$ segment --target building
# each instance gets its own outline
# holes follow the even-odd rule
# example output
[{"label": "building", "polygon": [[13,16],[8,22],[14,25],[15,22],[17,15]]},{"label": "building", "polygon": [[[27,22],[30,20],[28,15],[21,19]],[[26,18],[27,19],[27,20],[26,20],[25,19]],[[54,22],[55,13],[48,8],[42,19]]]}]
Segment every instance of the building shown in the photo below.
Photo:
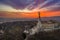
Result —
[{"label": "building", "polygon": [[44,31],[55,30],[55,29],[59,29],[58,23],[57,22],[53,23],[49,21],[45,23],[42,23],[42,28],[43,26]]}]

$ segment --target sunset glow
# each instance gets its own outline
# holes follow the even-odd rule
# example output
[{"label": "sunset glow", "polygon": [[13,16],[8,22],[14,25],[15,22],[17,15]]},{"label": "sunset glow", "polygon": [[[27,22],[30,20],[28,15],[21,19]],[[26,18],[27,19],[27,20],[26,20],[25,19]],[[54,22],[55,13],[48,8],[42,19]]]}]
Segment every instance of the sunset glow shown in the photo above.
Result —
[{"label": "sunset glow", "polygon": [[[0,17],[11,18],[38,18],[38,12],[8,12],[4,13],[6,12],[1,12],[0,15]],[[56,16],[60,16],[60,11],[47,11],[49,12],[45,11],[41,11],[40,13],[42,14],[39,16],[44,17],[51,17]],[[3,13],[3,14],[2,15],[2,13]]]},{"label": "sunset glow", "polygon": [[6,0],[1,0],[0,3],[0,18],[38,18],[38,12],[40,12],[42,14],[39,16],[43,17],[47,17],[60,16],[60,4],[59,0],[55,1],[57,0],[12,0],[14,1]]}]

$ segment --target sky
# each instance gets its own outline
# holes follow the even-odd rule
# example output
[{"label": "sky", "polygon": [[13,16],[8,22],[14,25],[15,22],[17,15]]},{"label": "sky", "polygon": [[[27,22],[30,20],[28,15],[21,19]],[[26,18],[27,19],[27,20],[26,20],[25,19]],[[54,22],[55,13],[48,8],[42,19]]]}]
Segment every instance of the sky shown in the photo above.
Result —
[{"label": "sky", "polygon": [[41,17],[49,17],[56,16],[60,16],[60,0],[0,0],[0,18],[3,18],[1,17],[6,18],[37,18],[38,16],[38,12],[42,13],[41,14]]}]

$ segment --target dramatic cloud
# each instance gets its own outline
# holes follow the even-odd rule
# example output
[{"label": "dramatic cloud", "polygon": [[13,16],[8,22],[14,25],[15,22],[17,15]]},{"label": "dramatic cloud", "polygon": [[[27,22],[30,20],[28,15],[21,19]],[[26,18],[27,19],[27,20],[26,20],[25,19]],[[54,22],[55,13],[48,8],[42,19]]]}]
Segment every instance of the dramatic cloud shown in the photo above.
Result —
[{"label": "dramatic cloud", "polygon": [[[31,12],[31,11],[38,11],[44,9],[48,11],[48,10],[56,10],[56,9],[59,10],[60,7],[60,0],[0,0],[0,5],[1,7],[0,7],[0,10],[2,10],[2,11],[6,9],[6,10],[9,9],[10,12],[10,9],[13,9],[11,11],[15,10],[14,11],[22,11],[22,12],[28,11]],[[5,6],[2,6],[2,5],[5,5]],[[51,7],[54,7],[54,8],[51,8]],[[59,5],[58,7],[57,5]],[[9,6],[11,6],[9,7]],[[55,9],[55,8],[57,8]],[[7,6],[6,6],[7,5]],[[56,7],[55,6],[56,6]]]},{"label": "dramatic cloud", "polygon": [[[38,11],[40,11],[42,15],[42,17],[46,17],[46,16],[49,16],[50,17],[50,16],[60,16],[60,0],[0,0],[0,17],[6,17],[6,18],[22,18],[22,17],[24,18],[24,17],[27,18],[28,17],[28,18],[31,17],[32,18],[33,17],[34,18],[38,17],[36,16]],[[26,13],[28,13],[26,14]],[[28,17],[28,16],[30,16]],[[25,13],[25,14],[24,14]],[[35,14],[36,13],[36,14]]]}]

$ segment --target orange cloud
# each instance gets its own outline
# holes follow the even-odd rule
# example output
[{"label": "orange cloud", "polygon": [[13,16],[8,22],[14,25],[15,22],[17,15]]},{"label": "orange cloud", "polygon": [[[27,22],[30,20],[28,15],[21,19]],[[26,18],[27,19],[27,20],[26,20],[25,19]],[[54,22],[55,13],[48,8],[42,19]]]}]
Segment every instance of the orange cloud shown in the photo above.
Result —
[{"label": "orange cloud", "polygon": [[[28,12],[30,13],[26,12],[0,12],[0,17],[9,18],[38,18],[38,12]],[[49,17],[56,16],[60,16],[60,11],[41,11],[40,14],[41,12],[41,17]]]},{"label": "orange cloud", "polygon": [[49,17],[56,16],[60,16],[60,11],[44,11],[46,12],[41,12],[41,17]]}]

